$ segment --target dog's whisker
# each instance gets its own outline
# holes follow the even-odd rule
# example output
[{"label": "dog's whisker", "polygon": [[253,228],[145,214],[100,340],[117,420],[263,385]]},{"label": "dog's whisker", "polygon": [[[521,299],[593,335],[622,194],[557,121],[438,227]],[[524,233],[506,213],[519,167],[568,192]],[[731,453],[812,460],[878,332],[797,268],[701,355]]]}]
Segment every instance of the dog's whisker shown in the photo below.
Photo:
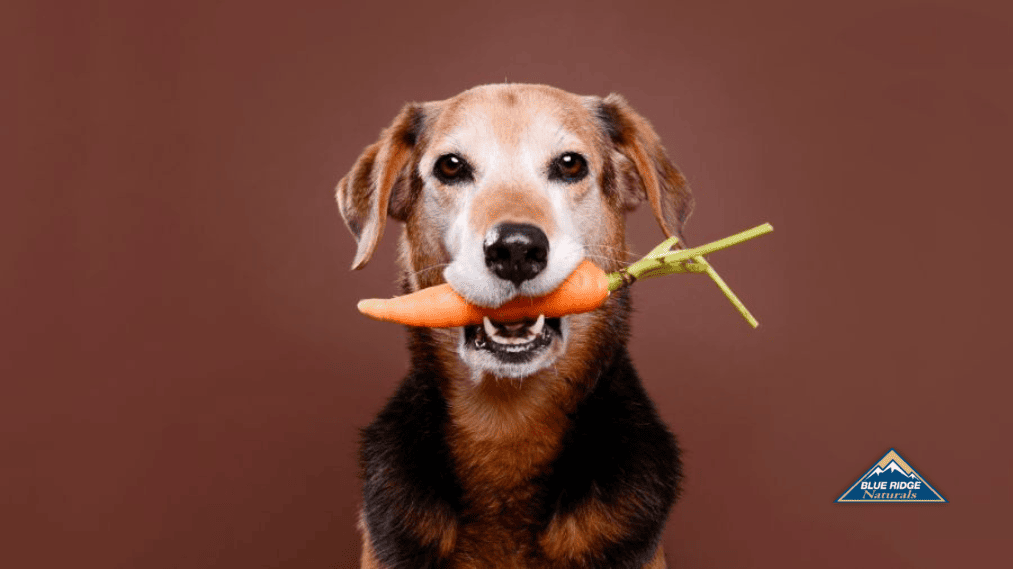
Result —
[{"label": "dog's whisker", "polygon": [[635,255],[635,253],[632,249],[624,248],[614,247],[604,244],[596,244],[595,248],[603,249],[607,249],[612,251],[617,252],[623,255]]},{"label": "dog's whisker", "polygon": [[600,250],[596,251],[600,256],[609,256],[622,262],[627,263],[627,259],[633,260],[641,257],[644,255],[637,255],[633,252],[616,248],[600,248]]},{"label": "dog's whisker", "polygon": [[627,257],[632,254],[628,252],[620,249],[596,248],[595,252],[601,254],[610,254],[616,258],[622,258]]},{"label": "dog's whisker", "polygon": [[432,270],[437,269],[448,266],[452,263],[441,263],[439,264],[432,265],[416,271],[407,271],[409,275],[413,276],[417,276],[423,273]]},{"label": "dog's whisker", "polygon": [[633,251],[627,248],[614,247],[607,244],[602,243],[600,244],[596,244],[597,249],[598,248],[605,248],[614,250],[618,251],[631,252]]},{"label": "dog's whisker", "polygon": [[564,125],[560,125],[559,129],[557,131],[554,136],[557,136],[555,144],[558,145],[562,142],[565,136],[563,132]]},{"label": "dog's whisker", "polygon": [[603,255],[585,254],[585,257],[600,259],[604,261],[617,264],[623,267],[629,266],[631,263],[625,260]]},{"label": "dog's whisker", "polygon": [[602,259],[603,260],[613,262],[624,262],[617,258],[611,256],[605,255],[585,254],[584,256],[588,258]]}]

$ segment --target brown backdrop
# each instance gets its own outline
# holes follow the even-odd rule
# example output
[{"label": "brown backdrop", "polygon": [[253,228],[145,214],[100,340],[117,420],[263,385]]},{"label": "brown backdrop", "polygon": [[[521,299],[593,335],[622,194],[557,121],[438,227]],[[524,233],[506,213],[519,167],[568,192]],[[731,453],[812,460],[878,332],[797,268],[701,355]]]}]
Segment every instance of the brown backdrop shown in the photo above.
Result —
[{"label": "brown backdrop", "polygon": [[[35,3],[2,7],[4,149],[0,295],[0,492],[4,566],[125,568],[354,567],[360,549],[352,520],[359,500],[355,458],[356,428],[365,425],[394,388],[407,363],[402,330],[357,316],[356,299],[392,294],[394,225],[367,271],[349,273],[354,246],[334,207],[331,188],[405,101],[441,99],[477,84],[502,81],[547,83],[582,94],[623,93],[654,125],[695,189],[698,207],[687,229],[691,243],[703,243],[770,220],[776,233],[713,256],[716,266],[763,323],[751,332],[710,283],[692,276],[638,284],[632,350],[647,386],[686,450],[687,486],[664,534],[670,561],[677,567],[956,567],[1008,558],[1011,500],[1008,254],[1000,248],[1009,228],[1013,23],[1005,2],[739,0],[691,3],[515,2],[476,10],[447,2],[321,2],[269,7],[244,3]],[[837,505],[833,500],[892,446],[951,501],[944,505]],[[641,254],[662,238],[648,211],[635,212],[631,240]]]}]

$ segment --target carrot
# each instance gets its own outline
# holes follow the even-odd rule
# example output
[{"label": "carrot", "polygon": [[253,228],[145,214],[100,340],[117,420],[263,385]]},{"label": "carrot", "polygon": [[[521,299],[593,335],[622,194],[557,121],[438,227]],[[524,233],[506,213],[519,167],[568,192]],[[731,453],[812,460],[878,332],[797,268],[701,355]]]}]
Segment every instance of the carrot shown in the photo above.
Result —
[{"label": "carrot", "polygon": [[542,313],[549,318],[592,311],[602,305],[611,292],[639,280],[675,273],[705,273],[713,280],[743,317],[755,328],[758,323],[703,256],[772,231],[770,224],[764,224],[731,236],[695,248],[670,251],[677,243],[676,237],[669,238],[640,260],[619,271],[607,274],[589,261],[585,259],[569,277],[551,293],[541,297],[518,297],[497,308],[485,308],[469,304],[447,284],[437,285],[406,295],[389,299],[369,299],[360,301],[357,306],[360,312],[378,320],[425,327],[453,327],[482,323],[485,316],[498,322],[515,322],[535,318]]},{"label": "carrot", "polygon": [[485,316],[498,322],[514,322],[534,318],[543,313],[548,318],[591,311],[600,306],[610,294],[608,275],[588,260],[584,260],[568,278],[552,292],[542,297],[518,297],[496,308],[484,308],[470,304],[460,296],[447,283],[423,289],[410,294],[389,299],[373,299],[363,300],[358,303],[359,311],[377,320],[395,322],[407,325],[429,327],[451,327],[482,323]]}]

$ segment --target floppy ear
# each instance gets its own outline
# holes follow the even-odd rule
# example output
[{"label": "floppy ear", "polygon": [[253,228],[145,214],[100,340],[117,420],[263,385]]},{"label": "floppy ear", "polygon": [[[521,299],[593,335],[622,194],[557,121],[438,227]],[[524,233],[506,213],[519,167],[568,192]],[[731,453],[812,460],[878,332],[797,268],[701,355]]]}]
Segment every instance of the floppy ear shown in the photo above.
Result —
[{"label": "floppy ear", "polygon": [[692,210],[693,199],[685,179],[667,155],[658,136],[647,120],[634,111],[622,96],[613,93],[601,100],[597,107],[597,115],[614,150],[613,159],[616,170],[616,183],[622,205],[630,210],[646,199],[650,204],[661,229],[667,237],[676,236],[682,241],[682,229]]},{"label": "floppy ear", "polygon": [[401,111],[390,126],[382,131],[379,140],[366,148],[357,160],[348,174],[339,181],[336,190],[336,198],[342,218],[357,241],[358,247],[352,266],[353,270],[363,268],[371,257],[382,235],[388,214],[401,221],[405,219],[412,197],[410,189],[412,175],[410,168],[418,145],[424,119],[423,108],[417,104],[408,104]]}]

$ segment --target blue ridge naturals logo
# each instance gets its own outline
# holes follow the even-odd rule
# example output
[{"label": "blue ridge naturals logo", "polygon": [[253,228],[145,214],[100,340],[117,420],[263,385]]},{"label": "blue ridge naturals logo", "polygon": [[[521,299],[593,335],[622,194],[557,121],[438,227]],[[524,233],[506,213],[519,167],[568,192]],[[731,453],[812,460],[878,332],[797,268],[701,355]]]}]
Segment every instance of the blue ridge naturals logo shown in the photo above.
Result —
[{"label": "blue ridge naturals logo", "polygon": [[835,501],[839,503],[870,502],[901,502],[924,503],[928,502],[943,503],[948,502],[892,448],[888,453],[875,464]]}]

